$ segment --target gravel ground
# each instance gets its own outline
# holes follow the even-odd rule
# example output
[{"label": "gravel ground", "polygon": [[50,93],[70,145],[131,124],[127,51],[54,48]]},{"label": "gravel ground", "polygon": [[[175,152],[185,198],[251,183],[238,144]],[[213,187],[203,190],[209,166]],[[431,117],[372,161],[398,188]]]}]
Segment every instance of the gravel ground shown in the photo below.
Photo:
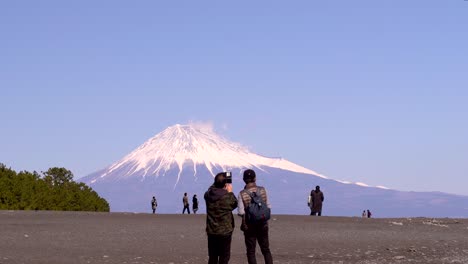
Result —
[{"label": "gravel ground", "polygon": [[[0,263],[163,263],[167,264],[190,263],[207,263],[207,242],[205,232],[205,215],[160,215],[124,213],[43,212],[25,211],[0,211]],[[270,222],[270,244],[275,263],[424,263],[468,263],[468,219],[429,219],[425,218],[375,219],[367,219],[343,217],[323,217],[275,215]],[[237,225],[233,237],[230,263],[246,263],[245,250],[242,233],[238,228],[240,219],[236,216]],[[264,262],[259,252],[257,257],[259,264]]]}]

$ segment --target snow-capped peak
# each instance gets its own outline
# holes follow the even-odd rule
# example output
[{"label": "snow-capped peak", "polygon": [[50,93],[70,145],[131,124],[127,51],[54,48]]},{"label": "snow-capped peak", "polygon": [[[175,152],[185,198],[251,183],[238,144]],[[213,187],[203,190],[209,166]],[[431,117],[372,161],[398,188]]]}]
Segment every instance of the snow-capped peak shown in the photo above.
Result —
[{"label": "snow-capped peak", "polygon": [[327,178],[326,177],[308,169],[290,162],[281,158],[269,158],[258,155],[251,152],[245,147],[239,144],[232,142],[217,134],[211,129],[194,125],[181,125],[177,124],[166,129],[150,139],[128,155],[108,168],[101,176],[101,178],[106,176],[114,171],[125,167],[126,174],[120,176],[124,177],[137,173],[144,176],[149,175],[155,175],[156,177],[165,172],[175,165],[179,168],[179,176],[183,169],[187,165],[193,166],[196,172],[196,165],[205,165],[208,170],[214,175],[213,168],[217,166],[227,170],[234,168],[251,168],[255,167],[260,169],[264,166],[282,169],[301,173],[312,174],[320,177]]}]

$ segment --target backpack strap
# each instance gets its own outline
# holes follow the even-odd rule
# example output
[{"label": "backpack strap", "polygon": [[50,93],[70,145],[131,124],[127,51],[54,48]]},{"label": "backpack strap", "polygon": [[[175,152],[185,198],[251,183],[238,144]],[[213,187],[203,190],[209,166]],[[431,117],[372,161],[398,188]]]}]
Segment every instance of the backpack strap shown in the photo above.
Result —
[{"label": "backpack strap", "polygon": [[264,191],[265,191],[265,188],[260,186],[261,187],[257,187],[257,191],[261,197],[261,193],[259,192]]},{"label": "backpack strap", "polygon": [[261,192],[265,190],[265,188],[260,186],[256,186],[256,192],[252,192],[251,192],[247,189],[241,190],[243,191],[249,195],[253,200],[254,196],[254,193],[255,193],[255,196],[260,197],[263,201],[263,198]]},{"label": "backpack strap", "polygon": [[257,190],[254,192],[250,192],[248,189],[241,190],[244,191],[246,193],[252,198],[254,197],[254,194],[252,193],[255,193],[256,196],[260,196],[261,197],[260,191],[264,189],[263,187],[257,186],[256,187]]},{"label": "backpack strap", "polygon": [[246,189],[242,190],[246,193],[253,199],[254,197],[253,193]]}]

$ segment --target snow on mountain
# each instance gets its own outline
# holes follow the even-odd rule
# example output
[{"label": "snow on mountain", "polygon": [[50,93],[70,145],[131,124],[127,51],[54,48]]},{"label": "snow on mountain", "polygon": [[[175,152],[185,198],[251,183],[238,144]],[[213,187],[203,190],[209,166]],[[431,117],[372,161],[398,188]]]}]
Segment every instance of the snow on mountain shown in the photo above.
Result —
[{"label": "snow on mountain", "polygon": [[370,186],[364,183],[360,182],[356,182],[355,184],[363,187],[370,187]]},{"label": "snow on mountain", "polygon": [[386,190],[390,190],[390,188],[384,186],[378,185],[380,186],[376,186],[376,188],[385,189]]},{"label": "snow on mountain", "polygon": [[239,144],[231,142],[215,133],[210,129],[202,128],[191,125],[181,125],[177,124],[168,128],[151,138],[142,145],[119,161],[110,166],[102,175],[92,181],[92,183],[111,174],[115,171],[129,166],[131,167],[118,177],[128,177],[136,174],[145,177],[149,175],[158,177],[171,169],[174,164],[179,170],[178,181],[180,179],[180,175],[187,166],[192,166],[196,174],[197,165],[204,165],[213,177],[217,172],[213,171],[213,167],[220,167],[225,171],[235,168],[256,168],[262,170],[263,166],[301,173],[310,174],[327,179],[327,177],[281,158],[269,158],[261,156],[251,152],[245,147]]},{"label": "snow on mountain", "polygon": [[335,180],[281,158],[268,158],[254,153],[244,146],[230,141],[204,126],[194,125],[174,125],[164,130],[124,157],[110,166],[81,179],[88,184],[109,202],[112,211],[149,212],[149,202],[152,196],[158,197],[158,212],[169,213],[180,213],[182,209],[181,199],[185,192],[190,195],[199,194],[200,212],[204,212],[203,194],[213,182],[213,176],[220,171],[233,171],[233,187],[236,193],[243,188],[242,173],[246,168],[254,169],[257,173],[257,184],[267,187],[274,214],[310,214],[306,201],[311,190],[318,184],[325,193],[324,215],[359,215],[365,209],[369,209],[377,216],[397,217],[406,216],[455,217],[468,217],[468,197],[435,192],[403,192],[389,189],[383,186],[373,187],[361,182],[352,182]]}]

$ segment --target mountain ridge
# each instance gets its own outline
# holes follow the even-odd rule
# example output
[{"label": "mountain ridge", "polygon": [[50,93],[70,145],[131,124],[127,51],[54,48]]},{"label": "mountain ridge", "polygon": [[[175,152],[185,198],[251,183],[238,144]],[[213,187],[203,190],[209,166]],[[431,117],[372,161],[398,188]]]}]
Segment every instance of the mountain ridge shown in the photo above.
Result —
[{"label": "mountain ridge", "polygon": [[[161,173],[167,172],[176,163],[181,173],[185,165],[191,161],[195,169],[197,165],[205,165],[213,177],[216,173],[211,169],[216,165],[220,166],[224,172],[234,168],[254,168],[261,169],[262,166],[266,166],[289,170],[296,172],[311,174],[323,178],[329,178],[321,174],[291,162],[283,158],[272,158],[256,154],[250,151],[245,147],[238,143],[231,142],[224,138],[209,130],[196,129],[194,126],[177,124],[168,128],[146,141],[130,153],[118,161],[110,165],[104,173],[100,177],[106,177],[114,171],[127,166],[131,166],[130,170],[120,177],[131,176],[143,172],[142,176],[146,177],[147,175],[159,177]],[[94,183],[100,179],[96,178],[90,183]]]},{"label": "mountain ridge", "polygon": [[[105,168],[80,179],[88,184],[110,203],[111,211],[141,212],[150,211],[149,202],[152,196],[158,196],[158,213],[176,213],[183,208],[181,200],[184,193],[195,194],[203,194],[213,182],[214,175],[218,172],[230,170],[233,175],[233,187],[236,192],[244,188],[242,174],[245,169],[254,169],[257,173],[257,184],[267,187],[274,213],[287,214],[308,214],[307,197],[317,184],[325,192],[324,215],[345,216],[359,216],[364,209],[371,209],[374,216],[395,217],[409,216],[444,217],[468,217],[468,197],[438,192],[408,192],[392,190],[383,186],[373,187],[361,182],[352,183],[332,179],[282,158],[270,158],[255,154],[240,144],[232,142],[218,135],[208,128],[199,128],[188,125],[174,125],[162,131],[116,162]],[[200,212],[203,212],[205,204],[200,202]]]}]

